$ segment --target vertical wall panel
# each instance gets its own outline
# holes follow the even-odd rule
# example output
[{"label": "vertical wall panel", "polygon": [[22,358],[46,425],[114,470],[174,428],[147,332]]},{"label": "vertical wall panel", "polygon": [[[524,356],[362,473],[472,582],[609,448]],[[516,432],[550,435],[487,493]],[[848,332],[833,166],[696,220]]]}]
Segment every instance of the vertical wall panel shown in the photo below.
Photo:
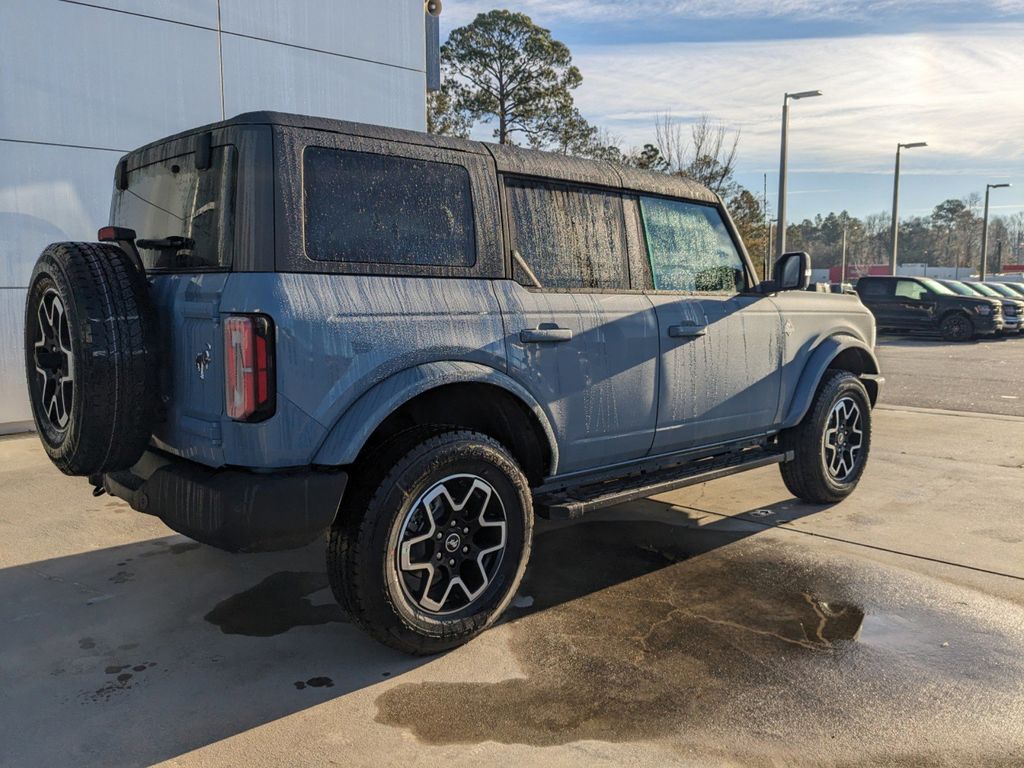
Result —
[{"label": "vertical wall panel", "polygon": [[27,290],[23,289],[8,289],[0,288],[0,434],[11,431],[15,427],[20,427],[31,419],[22,355],[23,313]]},{"label": "vertical wall panel", "polygon": [[304,0],[300,2],[282,2],[278,0],[221,0],[222,30],[272,41],[311,48],[419,70],[424,70],[423,4],[418,0],[374,0],[370,2],[340,2],[336,0]]},{"label": "vertical wall panel", "polygon": [[221,119],[217,32],[53,0],[16,1],[0,22],[0,138],[21,139],[127,150],[182,129]]},{"label": "vertical wall panel", "polygon": [[203,26],[213,29],[217,27],[217,0],[87,0],[90,5],[136,14],[145,15],[159,19],[194,25]]},{"label": "vertical wall panel", "polygon": [[379,124],[393,127],[425,130],[425,77],[423,72],[378,65],[352,59],[228,35],[223,39],[225,103],[227,115],[258,109],[268,109]]},{"label": "vertical wall panel", "polygon": [[0,141],[0,234],[0,286],[26,287],[36,258],[46,245],[55,241],[93,239],[98,228],[107,223],[113,182],[113,172],[120,153],[59,146],[25,144]]},{"label": "vertical wall panel", "polygon": [[[120,153],[178,131],[221,119],[221,87],[217,27],[217,0],[89,0],[89,6],[50,0],[4,0],[0,28],[0,434],[31,420],[22,361],[23,307],[29,275],[37,255],[48,242],[94,237],[96,228],[107,222],[113,169]],[[422,2],[414,0],[221,0],[222,23],[230,33],[223,36],[226,110],[229,115],[251,110],[276,109],[422,130],[424,126],[425,55]]]}]

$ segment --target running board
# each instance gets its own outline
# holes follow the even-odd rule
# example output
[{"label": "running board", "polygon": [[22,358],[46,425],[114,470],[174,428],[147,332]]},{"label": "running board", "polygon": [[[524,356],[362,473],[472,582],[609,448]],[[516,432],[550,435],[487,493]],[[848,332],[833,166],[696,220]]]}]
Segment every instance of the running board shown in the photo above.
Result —
[{"label": "running board", "polygon": [[740,472],[793,460],[793,452],[752,450],[695,461],[682,466],[608,482],[580,486],[562,491],[538,495],[533,501],[539,516],[556,520],[574,519],[594,510],[713,480]]}]

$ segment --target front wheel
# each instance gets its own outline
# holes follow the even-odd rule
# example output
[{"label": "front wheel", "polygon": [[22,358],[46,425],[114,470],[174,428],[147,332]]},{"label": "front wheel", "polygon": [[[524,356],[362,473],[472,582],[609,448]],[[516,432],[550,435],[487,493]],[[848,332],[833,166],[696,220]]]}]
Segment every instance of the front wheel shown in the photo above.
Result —
[{"label": "front wheel", "polygon": [[970,318],[963,314],[958,312],[947,315],[941,322],[940,328],[943,338],[949,341],[960,342],[970,341],[975,336],[975,330],[972,322]]},{"label": "front wheel", "polygon": [[871,415],[870,402],[864,385],[853,373],[841,370],[828,371],[818,389],[809,411],[798,426],[783,433],[782,446],[794,452],[794,459],[780,465],[783,481],[790,492],[798,498],[813,503],[836,503],[852,493],[859,481],[866,465],[871,441]]},{"label": "front wheel", "polygon": [[335,596],[356,622],[382,643],[408,653],[429,655],[462,645],[497,620],[512,599],[524,573],[531,547],[533,512],[529,486],[519,466],[503,446],[488,436],[468,431],[447,431],[425,437],[421,434],[394,440],[363,465],[366,475],[356,481],[332,531],[328,552],[328,572]]}]

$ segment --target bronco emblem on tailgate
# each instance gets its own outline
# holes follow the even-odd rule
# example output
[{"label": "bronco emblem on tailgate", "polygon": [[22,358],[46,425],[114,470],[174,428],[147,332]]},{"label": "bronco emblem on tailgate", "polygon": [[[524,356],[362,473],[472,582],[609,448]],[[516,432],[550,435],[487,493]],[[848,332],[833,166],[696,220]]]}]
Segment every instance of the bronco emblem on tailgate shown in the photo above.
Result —
[{"label": "bronco emblem on tailgate", "polygon": [[205,375],[211,361],[211,355],[212,345],[208,343],[206,346],[207,348],[198,354],[195,359],[195,364],[201,380],[205,380]]}]

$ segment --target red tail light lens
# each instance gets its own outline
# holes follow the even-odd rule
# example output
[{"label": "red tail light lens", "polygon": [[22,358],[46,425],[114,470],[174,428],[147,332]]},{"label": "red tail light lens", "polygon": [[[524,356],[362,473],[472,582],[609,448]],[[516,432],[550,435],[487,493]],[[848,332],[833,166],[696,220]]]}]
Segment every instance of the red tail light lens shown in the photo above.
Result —
[{"label": "red tail light lens", "polygon": [[274,343],[273,324],[269,317],[262,315],[235,315],[227,317],[224,325],[225,394],[227,415],[236,421],[257,422],[269,418],[275,412],[276,398],[274,372]]}]

